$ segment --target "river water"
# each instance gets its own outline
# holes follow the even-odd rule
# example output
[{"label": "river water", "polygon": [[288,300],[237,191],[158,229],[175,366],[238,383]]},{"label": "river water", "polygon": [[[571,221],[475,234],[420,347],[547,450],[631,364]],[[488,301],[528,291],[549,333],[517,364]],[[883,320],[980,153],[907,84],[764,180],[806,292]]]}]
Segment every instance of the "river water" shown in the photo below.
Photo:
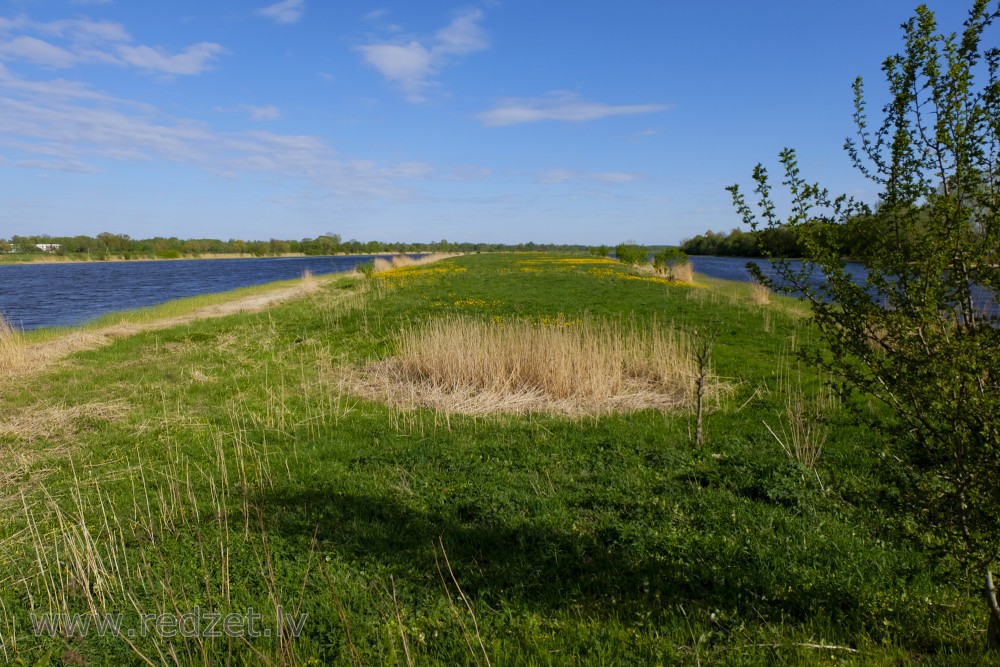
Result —
[{"label": "river water", "polygon": [[[708,256],[691,256],[690,260],[695,271],[710,277],[736,281],[748,281],[752,279],[747,267],[748,262],[756,263],[767,277],[775,277],[775,273],[767,259]],[[1000,305],[989,290],[979,285],[972,285],[972,294],[974,303],[982,316],[993,318],[995,323],[1000,324]],[[867,271],[860,262],[847,262],[845,266],[847,273],[856,283],[864,283],[867,277]],[[822,283],[822,274],[817,270],[813,273],[814,286]],[[797,261],[791,260],[792,267],[797,269],[801,266]]]},{"label": "river water", "polygon": [[315,257],[224,259],[0,265],[0,313],[13,326],[24,330],[80,324],[109,312],[156,305],[169,300],[301,277],[306,269],[317,275],[347,271],[376,256]]},{"label": "river water", "polygon": [[[358,263],[370,260],[375,256],[357,256],[187,260],[0,265],[0,312],[11,325],[26,330],[38,328],[80,324],[110,312],[155,305],[174,299],[300,277],[306,269],[318,275],[352,270]],[[757,263],[767,275],[771,273],[768,260],[727,257],[695,256],[690,259],[695,271],[711,277],[737,281],[750,281],[750,275],[746,267],[748,261]],[[865,279],[864,268],[859,264],[849,264],[848,269],[859,282]],[[984,289],[981,302],[991,304],[985,309],[997,315],[997,308]]]}]

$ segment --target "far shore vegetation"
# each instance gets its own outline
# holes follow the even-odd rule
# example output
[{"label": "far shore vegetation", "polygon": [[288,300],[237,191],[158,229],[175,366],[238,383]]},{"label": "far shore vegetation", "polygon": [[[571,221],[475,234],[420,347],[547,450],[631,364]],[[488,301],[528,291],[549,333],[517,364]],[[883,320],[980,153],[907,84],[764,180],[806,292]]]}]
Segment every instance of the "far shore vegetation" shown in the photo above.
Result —
[{"label": "far shore vegetation", "polygon": [[180,239],[175,237],[157,237],[145,239],[133,239],[129,235],[103,232],[95,236],[81,235],[66,237],[44,235],[14,236],[9,239],[0,238],[0,263],[36,263],[70,261],[112,261],[255,257],[313,256],[409,253],[447,253],[533,251],[587,252],[589,246],[576,244],[540,244],[532,242],[515,244],[452,242],[443,239],[435,242],[395,242],[344,240],[334,232],[299,240]]}]

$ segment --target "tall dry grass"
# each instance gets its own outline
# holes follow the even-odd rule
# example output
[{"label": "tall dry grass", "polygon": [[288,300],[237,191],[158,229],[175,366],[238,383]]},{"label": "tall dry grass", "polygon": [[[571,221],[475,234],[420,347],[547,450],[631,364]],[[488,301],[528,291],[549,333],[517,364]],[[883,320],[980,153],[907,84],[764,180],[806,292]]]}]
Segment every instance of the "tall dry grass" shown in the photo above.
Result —
[{"label": "tall dry grass", "polygon": [[10,325],[0,313],[0,377],[12,372],[23,366],[27,360],[27,347],[21,332]]},{"label": "tall dry grass", "polygon": [[374,273],[379,273],[402,267],[426,264],[441,260],[454,255],[446,253],[430,253],[416,258],[402,254],[393,256],[389,259],[378,257],[373,260]]},{"label": "tall dry grass", "polygon": [[770,304],[770,291],[767,286],[753,279],[750,284],[750,301],[755,305],[762,306]]},{"label": "tall dry grass", "polygon": [[799,462],[809,469],[813,469],[819,461],[829,433],[829,428],[822,423],[820,411],[814,402],[810,402],[801,392],[792,392],[786,397],[785,412],[783,416],[779,416],[779,431],[777,432],[764,422],[765,426],[782,448],[788,457]]},{"label": "tall dry grass", "polygon": [[691,262],[687,262],[674,266],[671,270],[671,279],[682,282],[690,283],[694,282],[694,271]]},{"label": "tall dry grass", "polygon": [[[797,461],[812,470],[818,463],[830,433],[827,416],[840,408],[840,400],[833,388],[828,384],[821,384],[820,388],[811,392],[804,389],[800,371],[793,373],[786,360],[781,359],[778,369],[778,391],[785,394],[784,412],[778,414],[778,429],[773,429],[767,422],[763,423],[789,458]],[[792,348],[797,344],[793,338]]]},{"label": "tall dry grass", "polygon": [[312,271],[307,268],[303,272],[301,280],[302,280],[301,288],[303,292],[308,293],[316,292],[319,288],[319,283]]},{"label": "tall dry grass", "polygon": [[[546,412],[580,415],[651,408],[674,409],[692,405],[698,370],[686,337],[672,327],[641,328],[634,325],[588,318],[570,323],[558,321],[552,327],[529,321],[487,321],[465,317],[438,320],[404,330],[398,337],[398,355],[369,366],[356,380],[356,388],[363,395],[403,406],[425,405],[444,411],[472,414]],[[710,396],[717,397],[721,386],[714,376],[707,391]]]}]

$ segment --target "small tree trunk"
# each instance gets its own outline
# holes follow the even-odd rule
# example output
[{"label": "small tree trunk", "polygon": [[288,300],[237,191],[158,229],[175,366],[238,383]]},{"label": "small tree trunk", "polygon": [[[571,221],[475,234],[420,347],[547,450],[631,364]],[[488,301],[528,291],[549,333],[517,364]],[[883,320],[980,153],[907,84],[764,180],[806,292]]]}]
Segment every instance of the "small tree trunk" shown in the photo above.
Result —
[{"label": "small tree trunk", "polygon": [[696,447],[701,448],[704,440],[703,429],[703,400],[705,389],[705,382],[707,373],[707,369],[703,367],[700,371],[697,381],[696,408],[696,418],[695,441]]},{"label": "small tree trunk", "polygon": [[998,603],[991,570],[987,567],[986,574],[986,583],[985,594],[990,612],[990,617],[987,634],[987,648],[993,651],[1000,651],[1000,605]]},{"label": "small tree trunk", "polygon": [[704,444],[703,418],[704,408],[704,397],[709,379],[712,348],[718,332],[717,326],[706,331],[691,330],[689,334],[693,344],[693,352],[698,369],[696,381],[696,415],[695,444],[700,449]]}]

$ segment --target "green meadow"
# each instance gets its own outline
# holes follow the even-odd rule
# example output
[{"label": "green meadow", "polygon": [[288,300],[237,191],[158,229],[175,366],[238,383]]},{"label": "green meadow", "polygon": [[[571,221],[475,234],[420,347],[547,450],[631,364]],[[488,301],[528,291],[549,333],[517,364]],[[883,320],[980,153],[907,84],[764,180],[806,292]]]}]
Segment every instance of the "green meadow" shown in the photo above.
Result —
[{"label": "green meadow", "polygon": [[[694,284],[670,281],[601,259],[539,254],[483,254],[375,273],[319,280],[317,289],[261,312],[236,314],[128,336],[36,372],[11,373],[0,391],[0,539],[0,658],[21,665],[187,664],[238,665],[615,665],[986,664],[986,611],[975,578],[949,557],[907,501],[908,477],[878,435],[854,424],[848,411],[796,352],[819,343],[801,303],[697,276]],[[427,407],[416,384],[391,388],[368,381],[400,350],[402,334],[455,318],[495,328],[514,321],[542,330],[576,331],[590,323],[620,323],[624,337],[669,331],[680,356],[711,340],[702,447],[696,447],[695,367],[678,365],[685,400],[669,408],[464,413],[454,396]],[[542,354],[528,343],[523,356]]]}]

